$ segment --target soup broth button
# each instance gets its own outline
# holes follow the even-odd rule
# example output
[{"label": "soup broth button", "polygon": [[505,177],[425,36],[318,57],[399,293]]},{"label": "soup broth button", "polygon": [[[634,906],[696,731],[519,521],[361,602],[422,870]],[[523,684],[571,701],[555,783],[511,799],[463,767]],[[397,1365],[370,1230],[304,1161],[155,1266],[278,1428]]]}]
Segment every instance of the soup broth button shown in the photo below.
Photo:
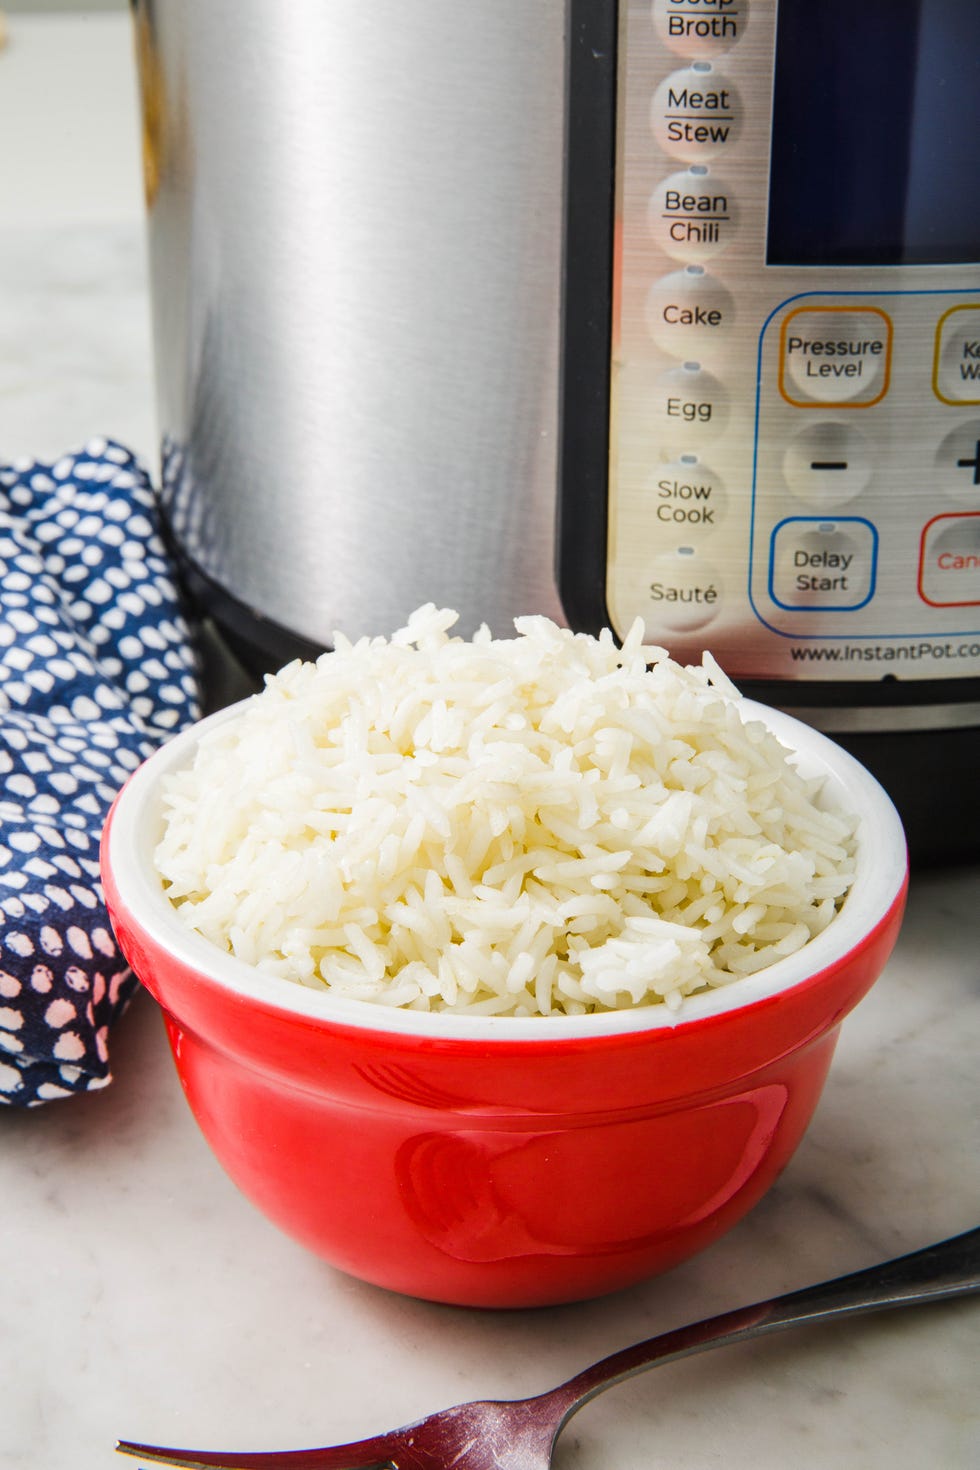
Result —
[{"label": "soup broth button", "polygon": [[688,58],[697,59],[715,56],[728,51],[742,39],[748,20],[751,0],[653,0],[651,11],[653,24],[659,38],[669,50]]}]

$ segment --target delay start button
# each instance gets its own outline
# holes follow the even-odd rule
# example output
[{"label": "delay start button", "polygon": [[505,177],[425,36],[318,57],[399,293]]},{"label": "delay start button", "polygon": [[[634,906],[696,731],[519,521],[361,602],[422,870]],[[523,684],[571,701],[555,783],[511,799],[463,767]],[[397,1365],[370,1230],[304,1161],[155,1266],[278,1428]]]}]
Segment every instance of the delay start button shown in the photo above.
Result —
[{"label": "delay start button", "polygon": [[810,306],[791,311],[783,321],[780,339],[779,388],[784,399],[795,407],[811,408],[834,402],[844,408],[866,408],[880,401],[888,391],[892,344],[892,324],[888,315],[876,307],[840,307]]},{"label": "delay start button", "polygon": [[830,520],[795,516],[781,522],[772,533],[770,554],[769,589],[772,601],[782,608],[805,611],[854,610],[868,604],[875,587],[878,538],[876,528],[863,518],[847,517]]},{"label": "delay start button", "polygon": [[962,512],[937,516],[925,526],[921,538],[918,588],[921,599],[933,607],[957,607],[980,606],[980,512]]}]

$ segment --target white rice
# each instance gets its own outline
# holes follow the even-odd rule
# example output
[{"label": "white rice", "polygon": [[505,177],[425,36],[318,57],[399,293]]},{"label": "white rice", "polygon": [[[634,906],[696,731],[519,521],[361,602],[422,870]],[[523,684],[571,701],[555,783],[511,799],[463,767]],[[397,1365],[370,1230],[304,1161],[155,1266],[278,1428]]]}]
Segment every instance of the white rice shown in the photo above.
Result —
[{"label": "white rice", "polygon": [[787,751],[761,722],[743,720],[738,692],[707,654],[700,667],[680,667],[660,649],[644,648],[640,623],[619,647],[611,635],[573,634],[538,616],[515,620],[516,638],[496,640],[483,628],[470,642],[449,634],[457,614],[430,606],[419,609],[391,639],[335,640],[335,649],[312,663],[294,662],[272,677],[236,718],[202,738],[191,766],[171,776],[165,790],[165,832],[155,859],[172,902],[188,925],[247,964],[283,979],[382,1005],[500,1015],[576,1014],[662,1003],[676,1010],[690,993],[734,981],[796,951],[832,920],[853,878],[853,822],[820,808],[817,785],[798,774]]}]

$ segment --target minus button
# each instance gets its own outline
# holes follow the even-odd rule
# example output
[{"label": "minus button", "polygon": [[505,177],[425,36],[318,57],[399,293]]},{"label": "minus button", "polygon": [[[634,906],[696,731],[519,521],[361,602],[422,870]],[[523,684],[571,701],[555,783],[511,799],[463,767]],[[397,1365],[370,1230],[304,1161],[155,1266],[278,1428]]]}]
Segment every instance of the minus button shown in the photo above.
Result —
[{"label": "minus button", "polygon": [[782,465],[784,483],[793,495],[811,510],[831,511],[859,497],[871,481],[874,459],[872,443],[866,431],[859,426],[832,417],[804,424],[793,434],[783,454]]}]

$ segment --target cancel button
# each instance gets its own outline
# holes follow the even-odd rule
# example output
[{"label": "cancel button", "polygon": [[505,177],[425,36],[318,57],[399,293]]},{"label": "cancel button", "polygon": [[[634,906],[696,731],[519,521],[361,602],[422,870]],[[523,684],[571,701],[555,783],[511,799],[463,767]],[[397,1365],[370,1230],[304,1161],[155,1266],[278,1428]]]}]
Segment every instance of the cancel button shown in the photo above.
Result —
[{"label": "cancel button", "polygon": [[980,606],[980,511],[939,515],[926,525],[921,539],[919,581],[919,594],[925,602],[937,607]]}]

